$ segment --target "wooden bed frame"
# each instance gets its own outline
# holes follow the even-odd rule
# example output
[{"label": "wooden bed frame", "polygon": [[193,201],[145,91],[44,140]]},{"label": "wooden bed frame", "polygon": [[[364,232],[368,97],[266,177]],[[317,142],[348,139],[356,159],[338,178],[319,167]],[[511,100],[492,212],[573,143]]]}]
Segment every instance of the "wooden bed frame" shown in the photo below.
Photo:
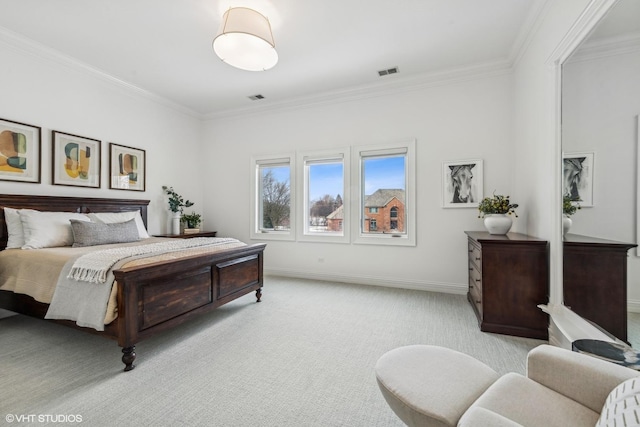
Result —
[{"label": "wooden bed frame", "polygon": [[[48,320],[114,339],[122,349],[122,361],[125,365],[124,371],[132,370],[134,366],[136,343],[157,333],[182,323],[193,317],[216,308],[255,290],[257,302],[260,302],[263,283],[263,254],[266,244],[254,244],[217,253],[198,255],[176,260],[159,262],[143,266],[126,268],[114,271],[117,283],[117,303],[118,317],[101,331],[80,327],[71,321]],[[0,250],[5,250],[7,242],[7,230],[3,207],[10,207],[18,209],[34,209],[42,211],[61,211],[85,213],[94,212],[118,212],[139,210],[146,225],[148,200],[61,197],[51,196],[0,195]],[[0,307],[18,313],[44,319],[49,304],[41,303],[26,295],[0,290]]]}]

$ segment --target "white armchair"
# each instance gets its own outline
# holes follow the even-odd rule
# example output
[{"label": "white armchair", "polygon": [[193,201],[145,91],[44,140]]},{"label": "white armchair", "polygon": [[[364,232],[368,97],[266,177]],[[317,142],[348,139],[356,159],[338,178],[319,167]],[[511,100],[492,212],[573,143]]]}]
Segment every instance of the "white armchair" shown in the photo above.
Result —
[{"label": "white armchair", "polygon": [[547,345],[542,345],[530,351],[527,360],[527,376],[511,373],[500,377],[491,368],[471,357],[449,349],[434,346],[418,345],[395,349],[382,356],[376,365],[377,380],[383,395],[394,412],[409,426],[557,426],[561,427],[607,425],[607,421],[617,417],[640,416],[640,372],[586,355]]}]

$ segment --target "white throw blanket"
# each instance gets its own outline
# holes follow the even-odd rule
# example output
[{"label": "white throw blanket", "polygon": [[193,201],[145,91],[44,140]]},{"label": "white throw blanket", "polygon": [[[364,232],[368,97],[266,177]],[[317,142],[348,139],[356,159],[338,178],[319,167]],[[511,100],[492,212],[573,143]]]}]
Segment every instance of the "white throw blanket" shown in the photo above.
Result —
[{"label": "white throw blanket", "polygon": [[[204,247],[219,248],[223,250],[246,245],[236,239],[222,238],[191,238],[193,239],[174,240],[151,243],[138,242],[127,244],[123,247],[118,247],[91,252],[72,259],[67,262],[60,273],[50,306],[45,316],[46,319],[63,319],[75,321],[77,325],[103,331],[106,311],[114,280],[113,270],[119,268],[135,259],[155,256],[191,248]],[[79,268],[84,268],[96,272],[86,273],[87,277],[91,276],[101,277],[105,268],[103,283],[82,281],[69,278],[72,270],[84,257],[87,261],[83,261]]]},{"label": "white throw blanket", "polygon": [[178,239],[139,246],[127,246],[114,248],[90,253],[82,256],[76,260],[66,278],[93,283],[105,283],[107,279],[107,274],[111,268],[120,260],[130,257],[144,255],[156,255],[179,250],[214,244],[223,244],[237,241],[236,239],[226,238],[213,238],[199,237],[201,238]]}]

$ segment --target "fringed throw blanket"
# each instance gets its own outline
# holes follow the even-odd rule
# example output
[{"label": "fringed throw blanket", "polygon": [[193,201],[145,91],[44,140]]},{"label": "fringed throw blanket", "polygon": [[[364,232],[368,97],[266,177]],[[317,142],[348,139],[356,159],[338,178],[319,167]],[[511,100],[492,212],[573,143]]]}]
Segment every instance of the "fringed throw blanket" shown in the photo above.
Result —
[{"label": "fringed throw blanket", "polygon": [[71,279],[93,283],[105,283],[108,271],[119,261],[129,257],[145,255],[155,255],[180,250],[215,244],[224,244],[236,241],[236,239],[224,238],[213,238],[199,237],[201,238],[181,239],[173,239],[170,241],[166,241],[139,246],[126,246],[114,248],[86,254],[77,259],[73,265],[67,277]]},{"label": "fringed throw blanket", "polygon": [[[103,332],[106,310],[114,280],[113,270],[118,269],[133,260],[192,249],[211,247],[212,252],[246,245],[236,239],[222,238],[193,238],[191,239],[175,239],[153,243],[144,243],[138,242],[119,247],[114,247],[85,254],[70,260],[66,263],[60,274],[53,297],[45,318],[73,320],[80,326],[93,328]],[[94,280],[75,280],[74,276],[85,278],[91,278]]]}]

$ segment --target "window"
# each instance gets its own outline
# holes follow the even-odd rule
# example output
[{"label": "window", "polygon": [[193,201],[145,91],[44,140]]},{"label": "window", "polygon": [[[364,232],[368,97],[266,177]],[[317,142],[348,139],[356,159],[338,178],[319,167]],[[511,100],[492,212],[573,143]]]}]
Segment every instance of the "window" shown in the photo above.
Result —
[{"label": "window", "polygon": [[256,157],[252,158],[252,201],[251,238],[259,240],[279,240],[416,246],[415,150],[415,140],[410,140],[394,144],[334,149],[293,154]]},{"label": "window", "polygon": [[261,239],[270,239],[293,240],[294,235],[293,231],[295,224],[294,195],[293,156],[288,156],[278,157],[254,158],[252,162],[254,169],[253,192],[254,196],[252,209],[254,213],[252,221],[252,238]]},{"label": "window", "polygon": [[345,222],[345,212],[349,213],[348,203],[349,197],[345,194],[348,188],[348,163],[344,160],[349,158],[349,149],[339,149],[303,153],[299,153],[298,160],[302,165],[300,182],[304,182],[301,194],[302,203],[301,210],[302,225],[298,236],[299,240],[314,241],[321,241],[348,242],[349,236],[347,230],[348,218]]},{"label": "window", "polygon": [[358,211],[353,213],[353,221],[359,225],[353,232],[355,243],[402,245],[415,246],[415,140],[400,143],[371,147],[355,147],[352,159],[353,169],[358,170],[359,181],[358,185],[359,191]]}]

